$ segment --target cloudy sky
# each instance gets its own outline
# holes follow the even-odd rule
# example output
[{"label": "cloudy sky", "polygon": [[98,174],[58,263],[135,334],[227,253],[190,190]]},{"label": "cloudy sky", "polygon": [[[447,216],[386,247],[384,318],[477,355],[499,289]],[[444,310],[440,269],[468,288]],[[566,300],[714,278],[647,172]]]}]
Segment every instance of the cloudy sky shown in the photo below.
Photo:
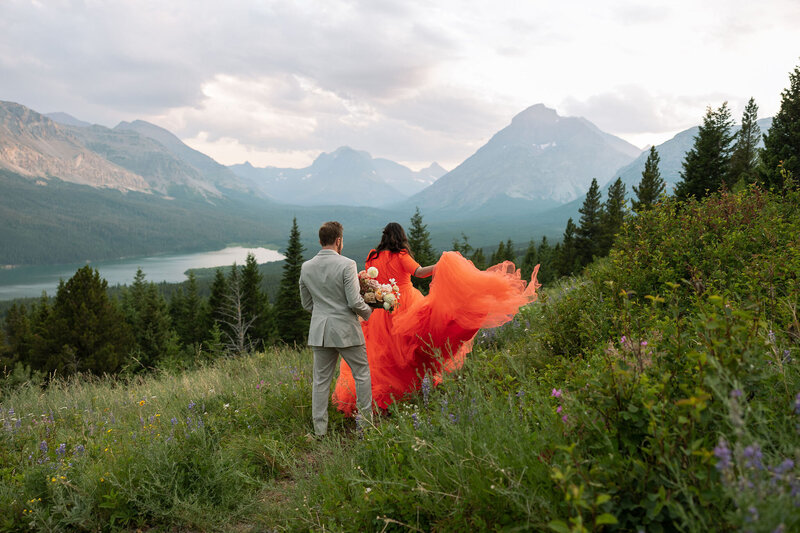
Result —
[{"label": "cloudy sky", "polygon": [[737,119],[749,97],[755,97],[762,117],[776,113],[791,70],[800,63],[800,10],[796,0],[648,0],[484,1],[456,0],[244,1],[168,0],[0,0],[0,100],[15,101],[41,112],[63,111],[87,121],[112,127],[122,120],[144,119],[171,130],[187,143],[226,164],[250,161],[257,166],[307,166],[318,154],[346,145],[419,168],[436,160],[449,169],[460,163],[526,107],[541,102],[563,114],[581,116],[636,145],[657,144],[700,121],[706,108],[728,101]]}]

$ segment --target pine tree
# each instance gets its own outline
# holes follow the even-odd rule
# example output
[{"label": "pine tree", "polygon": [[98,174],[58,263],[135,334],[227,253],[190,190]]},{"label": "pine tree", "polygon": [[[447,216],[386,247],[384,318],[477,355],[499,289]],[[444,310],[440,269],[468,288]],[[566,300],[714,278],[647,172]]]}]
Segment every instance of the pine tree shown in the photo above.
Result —
[{"label": "pine tree", "polygon": [[781,188],[784,180],[780,169],[788,170],[796,179],[800,178],[800,65],[790,74],[790,86],[782,92],[780,109],[775,116],[768,132],[764,137],[764,147],[761,153],[761,165],[759,171],[762,182],[768,187]]},{"label": "pine tree", "polygon": [[[410,220],[410,228],[407,235],[410,248],[415,260],[423,267],[435,264],[438,256],[430,241],[430,235],[426,225],[423,222],[423,218],[418,207]],[[415,287],[425,294],[428,292],[432,278],[418,278],[412,277],[412,282]]]},{"label": "pine tree", "polygon": [[277,336],[282,341],[288,344],[302,344],[307,338],[310,317],[301,304],[299,288],[299,282],[304,249],[300,241],[300,234],[295,217],[292,227],[284,260],[283,272],[275,308],[275,323]]},{"label": "pine tree", "polygon": [[687,199],[691,197],[701,198],[720,189],[729,175],[730,152],[732,119],[726,102],[715,111],[708,107],[692,148],[687,154],[683,163],[683,169],[680,174],[682,179],[675,188],[675,195],[680,199]]},{"label": "pine tree", "polygon": [[557,272],[555,268],[554,251],[550,246],[546,236],[543,236],[541,241],[537,249],[537,254],[539,259],[540,267],[538,281],[543,284],[548,283],[556,279],[557,276]]},{"label": "pine tree", "polygon": [[210,294],[208,302],[208,316],[207,331],[211,329],[215,323],[219,323],[222,319],[222,310],[225,304],[225,296],[228,292],[227,281],[221,268],[216,268],[215,275],[210,290]]},{"label": "pine tree", "polygon": [[242,291],[242,302],[244,315],[247,320],[253,320],[251,331],[251,337],[255,343],[262,346],[269,342],[271,316],[268,298],[261,288],[263,278],[259,270],[255,257],[252,253],[248,253],[245,265],[242,269],[241,287]]},{"label": "pine tree", "polygon": [[653,207],[661,196],[665,193],[666,185],[660,174],[659,166],[660,162],[660,157],[655,147],[651,147],[645,166],[639,186],[633,186],[633,190],[637,198],[632,201],[632,210],[638,214]]},{"label": "pine tree", "polygon": [[593,179],[583,204],[579,211],[581,215],[576,233],[575,246],[580,267],[589,264],[600,252],[599,242],[602,232],[602,215],[603,211],[600,199],[599,187],[596,179]]},{"label": "pine tree", "polygon": [[176,351],[176,343],[172,329],[171,319],[166,302],[154,283],[145,281],[145,276],[141,268],[139,268],[128,291],[123,293],[123,306],[128,324],[131,326],[135,341],[135,348],[133,357],[141,369],[154,368],[158,362],[167,356],[174,355]]},{"label": "pine tree", "polygon": [[522,261],[521,271],[522,279],[529,280],[532,274],[534,268],[538,262],[537,246],[533,239],[529,243]]},{"label": "pine tree", "polygon": [[52,325],[49,329],[49,345],[55,348],[46,362],[44,370],[61,374],[69,374],[86,371],[98,374],[113,373],[117,371],[134,345],[134,338],[122,312],[107,295],[107,282],[99,276],[99,272],[87,265],[79,269],[66,283],[62,281],[59,285],[52,311]]},{"label": "pine tree", "polygon": [[206,304],[200,296],[196,277],[193,271],[189,271],[185,297],[183,299],[182,328],[182,340],[185,345],[196,345],[202,343],[208,336],[208,329],[205,328],[208,321],[207,316],[208,312]]},{"label": "pine tree", "polygon": [[504,261],[507,254],[506,251],[506,246],[504,241],[500,241],[498,247],[492,255],[490,259],[491,265],[496,265]]},{"label": "pine tree", "polygon": [[757,181],[758,153],[757,147],[761,133],[757,121],[758,108],[752,96],[744,110],[740,129],[735,135],[735,142],[732,152],[727,181],[731,185],[752,183]]},{"label": "pine tree", "polygon": [[610,187],[608,191],[608,197],[604,207],[601,219],[602,227],[600,247],[598,255],[602,257],[608,255],[616,236],[622,227],[626,205],[626,187],[622,182],[621,178],[618,178]]},{"label": "pine tree", "polygon": [[476,249],[470,258],[476,268],[483,270],[487,268],[486,259],[482,247]]},{"label": "pine tree", "polygon": [[575,235],[577,230],[572,218],[569,217],[565,230],[560,247],[554,261],[554,268],[559,276],[568,276],[580,269],[580,262],[578,256],[576,245],[576,239]]},{"label": "pine tree", "polygon": [[[7,312],[5,319],[5,328],[7,348],[11,358],[24,363],[32,362],[31,360],[33,345],[33,336],[32,329],[27,307],[24,304],[14,303]],[[34,368],[42,368],[43,364],[39,365]]]},{"label": "pine tree", "polygon": [[463,257],[468,258],[473,251],[473,247],[469,243],[467,235],[462,232],[461,236],[461,240],[455,239],[453,241],[452,247],[453,251],[459,252]]}]

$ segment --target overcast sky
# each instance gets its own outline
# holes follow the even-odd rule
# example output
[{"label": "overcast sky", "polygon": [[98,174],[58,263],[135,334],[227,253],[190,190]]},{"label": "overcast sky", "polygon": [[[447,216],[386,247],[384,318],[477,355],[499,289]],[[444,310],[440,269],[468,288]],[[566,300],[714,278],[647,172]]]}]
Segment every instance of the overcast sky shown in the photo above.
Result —
[{"label": "overcast sky", "polygon": [[144,119],[171,130],[187,143],[227,165],[248,160],[257,166],[306,167],[318,154],[346,145],[419,168],[437,160],[449,170],[460,163],[526,107],[541,102],[563,115],[580,116],[640,147],[663,142],[677,132],[699,123],[707,105],[715,107],[727,100],[737,120],[749,96],[755,97],[761,118],[776,113],[791,70],[800,63],[800,7],[797,0],[696,0],[644,1],[604,0],[529,1],[407,0],[317,1],[95,0],[0,0],[0,100],[14,101],[44,113],[62,111],[84,120],[112,127],[122,120]]}]

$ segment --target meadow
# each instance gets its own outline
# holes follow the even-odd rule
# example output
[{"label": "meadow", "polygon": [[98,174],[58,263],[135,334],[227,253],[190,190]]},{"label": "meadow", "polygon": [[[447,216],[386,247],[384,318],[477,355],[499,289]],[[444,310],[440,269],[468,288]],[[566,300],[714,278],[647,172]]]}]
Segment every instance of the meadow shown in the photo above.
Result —
[{"label": "meadow", "polygon": [[626,222],[609,257],[595,262],[580,275],[554,283],[504,327],[480,331],[465,365],[436,385],[428,376],[420,389],[382,414],[376,427],[362,432],[332,409],[331,432],[324,440],[310,439],[310,350],[285,348],[204,363],[186,372],[167,371],[130,379],[76,377],[41,388],[35,384],[3,386],[0,399],[0,530],[315,531],[797,531],[800,527],[800,278],[800,193],[790,187],[771,193],[756,188],[680,203],[670,199]]}]

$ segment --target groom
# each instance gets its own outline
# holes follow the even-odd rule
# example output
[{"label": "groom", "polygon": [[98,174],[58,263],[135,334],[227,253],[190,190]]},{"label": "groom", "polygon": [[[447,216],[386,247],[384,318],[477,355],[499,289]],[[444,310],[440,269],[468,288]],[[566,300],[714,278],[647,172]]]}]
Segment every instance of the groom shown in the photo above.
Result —
[{"label": "groom", "polygon": [[356,262],[341,255],[343,244],[343,226],[338,222],[326,222],[319,229],[319,240],[322,248],[316,256],[302,264],[299,283],[302,304],[305,309],[312,313],[308,341],[314,353],[312,399],[312,415],[315,435],[320,436],[326,435],[328,421],[328,404],[330,393],[330,384],[340,354],[351,368],[356,387],[357,404],[362,424],[372,424],[372,403],[371,380],[363,333],[358,320],[358,315],[366,320],[370,317],[372,310],[361,297]]}]

